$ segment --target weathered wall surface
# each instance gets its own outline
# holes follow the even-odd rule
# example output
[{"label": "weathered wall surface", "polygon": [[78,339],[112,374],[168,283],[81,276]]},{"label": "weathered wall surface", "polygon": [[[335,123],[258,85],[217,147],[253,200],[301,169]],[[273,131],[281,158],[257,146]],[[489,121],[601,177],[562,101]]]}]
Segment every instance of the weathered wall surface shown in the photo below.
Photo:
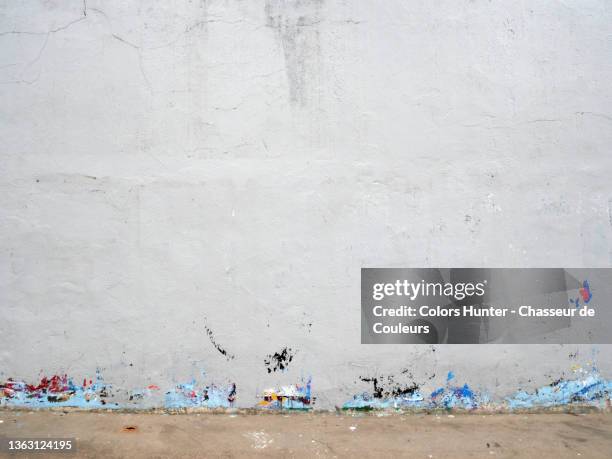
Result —
[{"label": "weathered wall surface", "polygon": [[138,406],[164,403],[164,393],[195,376],[200,384],[237,385],[236,406],[254,406],[264,389],[311,379],[317,407],[330,408],[373,386],[368,377],[417,384],[424,395],[444,384],[450,370],[458,381],[499,400],[521,388],[532,389],[596,364],[604,378],[612,376],[611,346],[360,346],[360,267],[609,267],[612,260],[612,40],[612,9],[609,2],[393,1],[95,1],[4,1],[0,2],[0,241],[0,369],[3,379],[38,380],[41,375],[67,374],[79,381],[99,370],[116,400]]}]

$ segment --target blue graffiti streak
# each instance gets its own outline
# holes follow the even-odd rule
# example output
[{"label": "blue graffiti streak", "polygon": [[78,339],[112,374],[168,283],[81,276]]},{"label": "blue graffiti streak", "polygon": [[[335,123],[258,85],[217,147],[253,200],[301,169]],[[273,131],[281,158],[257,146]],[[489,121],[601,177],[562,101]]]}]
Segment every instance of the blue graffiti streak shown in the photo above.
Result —
[{"label": "blue graffiti streak", "polygon": [[533,393],[522,391],[517,392],[506,400],[510,409],[548,407],[572,404],[572,403],[595,404],[602,404],[609,400],[612,393],[612,381],[604,379],[595,371],[582,379],[574,380],[562,380],[556,383],[536,389]]},{"label": "blue graffiti streak", "polygon": [[456,408],[471,409],[477,408],[479,405],[478,397],[474,391],[465,383],[462,387],[452,387],[448,386],[439,388],[432,392],[431,397],[431,407],[442,407],[448,409]]}]

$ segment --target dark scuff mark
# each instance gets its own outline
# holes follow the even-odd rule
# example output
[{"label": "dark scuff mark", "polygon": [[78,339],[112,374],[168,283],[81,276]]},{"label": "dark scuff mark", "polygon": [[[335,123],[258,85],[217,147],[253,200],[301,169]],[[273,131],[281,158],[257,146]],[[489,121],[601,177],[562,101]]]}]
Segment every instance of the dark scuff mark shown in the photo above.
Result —
[{"label": "dark scuff mark", "polygon": [[399,386],[393,387],[390,393],[392,397],[399,397],[404,396],[411,395],[418,391],[419,387],[414,381],[411,385],[405,386]]},{"label": "dark scuff mark", "polygon": [[393,398],[398,397],[402,397],[416,393],[420,387],[415,381],[409,384],[404,384],[396,383],[393,376],[389,376],[385,377],[381,376],[379,377],[360,377],[360,381],[371,383],[373,384],[373,388],[372,397],[378,399],[385,399],[391,397]]},{"label": "dark scuff mark", "polygon": [[70,391],[68,392],[56,395],[48,395],[46,399],[50,402],[64,402],[70,399],[75,393],[75,391]]},{"label": "dark scuff mark", "polygon": [[555,380],[549,384],[550,387],[554,387],[558,386],[562,381],[563,383],[563,378],[558,378],[560,379]]},{"label": "dark scuff mark", "polygon": [[273,354],[268,355],[264,362],[267,368],[268,373],[276,372],[277,370],[284,371],[288,367],[289,363],[293,360],[294,354],[291,348],[286,347],[279,352],[276,352]]},{"label": "dark scuff mark", "polygon": [[307,319],[307,317],[306,313],[303,313],[303,317],[302,319],[301,326],[304,328],[310,333],[312,328],[313,323]]},{"label": "dark scuff mark", "polygon": [[379,384],[378,378],[363,378],[362,376],[361,381],[365,382],[369,382],[373,383],[373,397],[375,398],[379,398],[379,399],[383,398],[383,389]]},{"label": "dark scuff mark", "polygon": [[406,376],[406,377],[410,379],[414,379],[414,377],[412,371],[409,369],[405,369],[401,371],[401,374]]},{"label": "dark scuff mark", "polygon": [[216,341],[214,337],[214,335],[211,329],[206,325],[205,326],[205,330],[210,340],[213,345],[228,361],[234,359],[235,355],[228,353],[226,349],[222,348]]},{"label": "dark scuff mark", "polygon": [[229,403],[231,404],[235,401],[237,392],[235,383],[232,383],[230,391],[227,398]]},{"label": "dark scuff mark", "polygon": [[108,391],[108,387],[103,385],[99,393],[100,398],[100,402],[102,405],[106,405],[107,402],[106,402],[105,398],[108,398],[110,395]]}]

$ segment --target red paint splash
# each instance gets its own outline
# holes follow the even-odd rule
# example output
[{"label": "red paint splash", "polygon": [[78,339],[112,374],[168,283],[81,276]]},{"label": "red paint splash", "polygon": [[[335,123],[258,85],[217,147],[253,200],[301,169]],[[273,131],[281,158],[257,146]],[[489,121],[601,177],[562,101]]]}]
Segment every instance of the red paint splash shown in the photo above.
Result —
[{"label": "red paint splash", "polygon": [[587,280],[583,281],[583,287],[579,289],[579,292],[584,302],[588,304],[592,297],[589,284]]},{"label": "red paint splash", "polygon": [[38,385],[34,385],[26,384],[26,388],[28,392],[39,392],[43,391],[47,392],[58,393],[63,392],[69,390],[70,386],[69,381],[67,375],[59,376],[55,375],[50,378],[43,377]]}]

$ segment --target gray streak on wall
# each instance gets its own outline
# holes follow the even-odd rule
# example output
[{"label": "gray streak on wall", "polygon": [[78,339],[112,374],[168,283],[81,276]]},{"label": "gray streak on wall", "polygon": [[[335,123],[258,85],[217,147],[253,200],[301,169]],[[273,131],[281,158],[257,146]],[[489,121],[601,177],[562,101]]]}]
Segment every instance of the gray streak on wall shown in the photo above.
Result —
[{"label": "gray streak on wall", "polygon": [[[317,67],[321,52],[318,26],[322,20],[320,12],[323,0],[306,1],[302,0],[267,0],[265,9],[267,17],[267,26],[275,30],[283,50],[289,87],[289,99],[293,102],[304,106],[308,100],[312,100],[320,83]],[[311,96],[309,97],[309,88]]]}]

